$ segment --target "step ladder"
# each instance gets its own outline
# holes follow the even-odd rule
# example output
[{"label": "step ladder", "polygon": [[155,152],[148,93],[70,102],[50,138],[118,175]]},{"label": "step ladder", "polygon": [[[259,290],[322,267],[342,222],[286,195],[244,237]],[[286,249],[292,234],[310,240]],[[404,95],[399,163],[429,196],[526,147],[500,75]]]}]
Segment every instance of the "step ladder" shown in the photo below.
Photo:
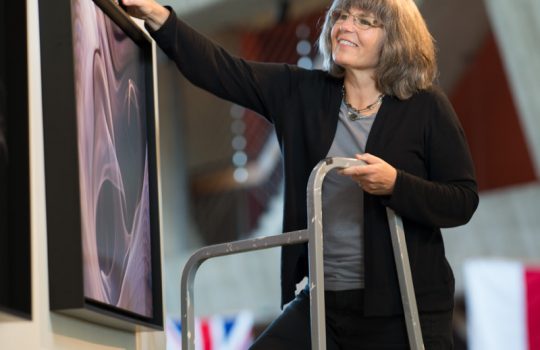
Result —
[{"label": "step ladder", "polygon": [[[181,280],[181,307],[182,349],[195,350],[194,313],[194,281],[197,270],[204,261],[217,257],[308,242],[311,336],[312,349],[321,350],[326,349],[325,308],[324,295],[323,252],[322,205],[322,184],[327,173],[334,168],[344,168],[352,166],[364,166],[365,162],[355,159],[336,157],[326,159],[318,163],[311,173],[307,188],[307,209],[308,225],[307,229],[289,232],[277,235],[236,241],[208,246],[197,250],[189,259],[184,267]],[[410,347],[413,350],[424,350],[424,346],[421,331],[402,220],[392,209],[386,208],[400,289]]]}]

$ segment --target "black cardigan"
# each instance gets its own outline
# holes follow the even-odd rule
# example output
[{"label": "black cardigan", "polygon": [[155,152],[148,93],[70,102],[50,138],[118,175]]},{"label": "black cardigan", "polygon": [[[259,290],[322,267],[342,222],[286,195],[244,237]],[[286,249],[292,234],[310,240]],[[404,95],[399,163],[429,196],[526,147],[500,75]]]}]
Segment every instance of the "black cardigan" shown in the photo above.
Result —
[{"label": "black cardigan", "polygon": [[[364,195],[365,269],[365,315],[389,315],[403,312],[385,207],[390,207],[403,218],[418,307],[422,311],[449,310],[453,305],[454,278],[446,258],[440,228],[462,225],[470,219],[478,204],[477,189],[473,166],[464,134],[451,105],[442,92],[434,89],[420,92],[405,101],[387,95],[383,101],[367,141],[366,151],[383,159],[399,170],[392,196]],[[192,83],[220,97],[251,109],[268,119],[274,125],[284,159],[285,185],[284,232],[306,228],[306,188],[309,175],[314,166],[327,155],[336,131],[343,80],[335,78],[321,70],[304,70],[292,65],[249,62],[232,56],[181,21],[171,12],[171,16],[158,31],[151,33],[157,43]],[[281,270],[282,305],[293,299],[296,284],[307,274],[306,245],[283,246]]]}]

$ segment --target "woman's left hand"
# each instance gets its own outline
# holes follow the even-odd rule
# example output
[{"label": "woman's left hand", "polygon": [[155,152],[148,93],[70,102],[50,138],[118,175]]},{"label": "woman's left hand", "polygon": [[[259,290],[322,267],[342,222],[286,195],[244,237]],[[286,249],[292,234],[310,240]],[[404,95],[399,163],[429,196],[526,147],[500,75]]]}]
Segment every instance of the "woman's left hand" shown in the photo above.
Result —
[{"label": "woman's left hand", "polygon": [[365,162],[368,165],[362,166],[352,166],[340,170],[340,174],[351,177],[364,191],[374,195],[390,195],[393,191],[397,175],[397,170],[382,159],[368,153],[363,154],[357,154],[356,158]]}]

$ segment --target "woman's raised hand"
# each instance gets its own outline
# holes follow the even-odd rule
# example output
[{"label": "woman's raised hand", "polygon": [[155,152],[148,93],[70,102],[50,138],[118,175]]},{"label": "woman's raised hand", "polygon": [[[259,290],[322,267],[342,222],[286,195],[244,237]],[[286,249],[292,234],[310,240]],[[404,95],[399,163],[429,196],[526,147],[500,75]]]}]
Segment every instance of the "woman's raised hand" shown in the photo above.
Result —
[{"label": "woman's raised hand", "polygon": [[126,7],[129,14],[134,17],[144,20],[147,24],[152,30],[156,30],[160,28],[165,22],[170,14],[169,10],[153,0],[118,0]]}]

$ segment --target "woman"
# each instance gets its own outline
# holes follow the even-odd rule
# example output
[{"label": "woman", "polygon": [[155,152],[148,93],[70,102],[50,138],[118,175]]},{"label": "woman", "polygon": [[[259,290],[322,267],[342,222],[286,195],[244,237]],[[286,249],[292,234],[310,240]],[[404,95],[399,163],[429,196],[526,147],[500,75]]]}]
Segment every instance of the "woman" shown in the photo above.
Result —
[{"label": "woman", "polygon": [[[323,188],[323,205],[327,349],[407,349],[408,342],[385,210],[387,206],[395,210],[403,219],[424,340],[427,349],[452,349],[451,322],[452,318],[454,283],[451,268],[446,260],[440,228],[465,224],[472,216],[478,203],[473,165],[462,129],[448,100],[433,84],[437,72],[432,38],[413,0],[335,0],[328,11],[319,41],[320,50],[325,62],[324,70],[304,70],[292,65],[249,62],[233,57],[176,18],[171,9],[163,7],[150,0],[123,0],[132,14],[143,19],[159,45],[192,83],[221,97],[254,110],[274,124],[284,157],[285,187],[284,232],[306,228],[306,187],[310,171],[322,159],[329,156],[357,157],[368,164],[364,167],[351,167],[330,175]],[[307,273],[306,246],[283,247],[282,256],[282,306],[293,300],[253,345],[253,349],[310,349],[308,291],[294,296],[295,286]]]}]

